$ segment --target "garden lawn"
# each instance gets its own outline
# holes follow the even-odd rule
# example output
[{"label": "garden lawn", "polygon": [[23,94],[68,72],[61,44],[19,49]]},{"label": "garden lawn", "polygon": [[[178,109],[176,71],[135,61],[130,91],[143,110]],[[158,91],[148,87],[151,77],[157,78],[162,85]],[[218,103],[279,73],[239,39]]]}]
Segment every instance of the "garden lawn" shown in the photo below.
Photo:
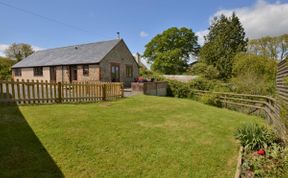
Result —
[{"label": "garden lawn", "polygon": [[164,97],[144,96],[140,95],[112,102],[108,102],[88,104],[68,104],[25,106],[0,106],[0,177],[103,177],[229,177],[233,177],[235,172],[239,147],[233,135],[236,128],[246,122],[263,122],[260,118],[249,116],[239,113],[206,105],[190,100]]}]

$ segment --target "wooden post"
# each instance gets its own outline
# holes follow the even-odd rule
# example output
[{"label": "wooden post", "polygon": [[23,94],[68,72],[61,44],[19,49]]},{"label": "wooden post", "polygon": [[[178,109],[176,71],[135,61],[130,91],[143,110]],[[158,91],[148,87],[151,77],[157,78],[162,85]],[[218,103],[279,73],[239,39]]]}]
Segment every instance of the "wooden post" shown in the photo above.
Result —
[{"label": "wooden post", "polygon": [[42,98],[41,103],[44,103],[44,97],[45,99],[44,94],[44,84],[42,79],[41,82],[41,100]]},{"label": "wooden post", "polygon": [[12,97],[12,99],[16,104],[15,99],[15,85],[14,87],[15,83],[13,79],[12,78],[11,83]]},{"label": "wooden post", "polygon": [[16,83],[17,81],[16,87],[17,85],[16,89],[17,87],[17,100],[18,100],[17,104],[21,104],[21,99],[20,90],[19,79],[17,79]]},{"label": "wooden post", "polygon": [[39,84],[39,80],[36,80],[36,84],[37,98],[37,103],[39,104],[41,100],[40,99],[40,93]]},{"label": "wooden post", "polygon": [[33,104],[35,104],[35,84],[34,80],[30,81],[33,82],[31,84],[32,90],[32,94],[31,99]]},{"label": "wooden post", "polygon": [[28,103],[31,104],[31,98],[30,95],[31,97],[30,88],[30,83],[28,79],[27,81],[27,95]]},{"label": "wooden post", "polygon": [[46,93],[45,91],[46,97],[46,103],[49,103],[49,99],[48,88],[48,82],[49,81],[45,80],[45,89]]},{"label": "wooden post", "polygon": [[59,82],[57,83],[58,91],[58,98],[57,102],[60,103],[62,102],[62,95],[61,86],[61,82]]},{"label": "wooden post", "polygon": [[156,81],[155,83],[156,87],[155,85],[156,91],[156,96],[158,96],[158,83]]},{"label": "wooden post", "polygon": [[107,88],[106,84],[104,84],[102,85],[103,89],[102,87],[102,93],[103,101],[106,101],[107,97],[106,99],[106,94]]},{"label": "wooden post", "polygon": [[121,91],[121,98],[124,98],[124,84],[122,82],[120,90],[121,89],[120,93]]},{"label": "wooden post", "polygon": [[[24,105],[26,102],[26,96],[25,83],[24,79],[22,79],[22,93],[23,101]],[[27,88],[27,90],[28,90],[28,89]]]},{"label": "wooden post", "polygon": [[10,98],[10,96],[9,87],[10,89],[8,81],[5,81],[5,86],[6,92],[5,90],[6,94],[6,98],[8,102]]}]

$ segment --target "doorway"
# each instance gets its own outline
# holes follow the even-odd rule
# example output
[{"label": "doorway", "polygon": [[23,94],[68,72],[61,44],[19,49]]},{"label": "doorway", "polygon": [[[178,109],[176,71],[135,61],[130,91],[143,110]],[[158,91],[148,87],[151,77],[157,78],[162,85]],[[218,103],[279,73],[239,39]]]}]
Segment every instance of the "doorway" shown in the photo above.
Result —
[{"label": "doorway", "polygon": [[120,82],[120,65],[118,64],[111,64],[111,82]]},{"label": "doorway", "polygon": [[70,82],[77,81],[77,66],[75,65],[71,66],[70,67],[70,71],[69,69],[70,73],[69,71],[70,75],[70,79],[69,77]]},{"label": "doorway", "polygon": [[55,66],[51,66],[50,69],[50,82],[55,83],[56,81],[56,67]]}]

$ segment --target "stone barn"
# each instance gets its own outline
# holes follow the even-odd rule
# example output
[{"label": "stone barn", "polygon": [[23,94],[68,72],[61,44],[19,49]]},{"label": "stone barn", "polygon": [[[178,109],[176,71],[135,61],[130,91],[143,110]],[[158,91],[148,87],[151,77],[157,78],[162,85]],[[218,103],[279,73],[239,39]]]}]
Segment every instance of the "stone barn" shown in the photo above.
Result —
[{"label": "stone barn", "polygon": [[123,39],[118,39],[116,40],[104,41],[93,43],[77,45],[39,51],[36,52],[19,62],[12,67],[12,76],[15,80],[19,79],[30,80],[46,80],[50,82],[73,82],[92,81],[115,82],[123,82],[126,87],[129,87],[134,80],[139,75],[138,64],[125,43]]}]

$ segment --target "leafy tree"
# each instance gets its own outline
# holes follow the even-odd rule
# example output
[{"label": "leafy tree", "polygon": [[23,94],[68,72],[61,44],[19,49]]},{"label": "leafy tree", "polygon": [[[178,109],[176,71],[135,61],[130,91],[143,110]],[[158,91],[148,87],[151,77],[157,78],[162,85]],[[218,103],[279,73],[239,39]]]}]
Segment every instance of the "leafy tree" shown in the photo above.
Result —
[{"label": "leafy tree", "polygon": [[8,58],[0,57],[0,80],[5,80],[10,79],[12,74],[11,67],[13,65],[17,62]]},{"label": "leafy tree", "polygon": [[248,52],[253,54],[265,56],[271,58],[275,60],[279,59],[280,60],[284,60],[288,55],[288,34],[286,34],[279,36],[275,37],[271,37],[269,36],[258,39],[250,40],[248,44]]},{"label": "leafy tree", "polygon": [[13,43],[13,44],[9,46],[9,48],[5,50],[5,52],[6,56],[12,58],[12,59],[16,59],[17,61],[18,62],[32,54],[34,52],[32,46],[28,44],[20,43],[19,44]]},{"label": "leafy tree", "polygon": [[191,29],[183,27],[179,28],[173,27],[166,30],[162,33],[154,37],[145,47],[144,57],[146,57],[152,64],[151,68],[155,71],[166,74],[180,74],[184,72],[188,66],[188,62],[191,56],[198,54],[199,46],[197,42],[197,37]]},{"label": "leafy tree", "polygon": [[212,65],[208,65],[205,63],[201,61],[199,62],[188,69],[187,73],[189,74],[202,76],[203,77],[207,79],[217,79],[219,76],[219,71]]},{"label": "leafy tree", "polygon": [[236,91],[240,93],[254,94],[263,95],[273,95],[275,91],[275,84],[277,68],[277,63],[269,58],[264,56],[258,56],[254,54],[246,54],[242,53],[235,56],[233,67],[233,77],[231,81],[234,85],[236,87]]},{"label": "leafy tree", "polygon": [[246,51],[247,41],[249,40],[245,36],[244,29],[241,24],[238,17],[233,13],[231,17],[227,17],[222,14],[219,18],[215,17],[213,22],[209,29],[209,34],[205,38],[205,42],[204,46],[200,49],[200,60],[203,60],[206,64],[215,66],[219,72],[219,79],[224,80],[230,79],[232,75],[232,71],[233,59],[237,53]]}]

